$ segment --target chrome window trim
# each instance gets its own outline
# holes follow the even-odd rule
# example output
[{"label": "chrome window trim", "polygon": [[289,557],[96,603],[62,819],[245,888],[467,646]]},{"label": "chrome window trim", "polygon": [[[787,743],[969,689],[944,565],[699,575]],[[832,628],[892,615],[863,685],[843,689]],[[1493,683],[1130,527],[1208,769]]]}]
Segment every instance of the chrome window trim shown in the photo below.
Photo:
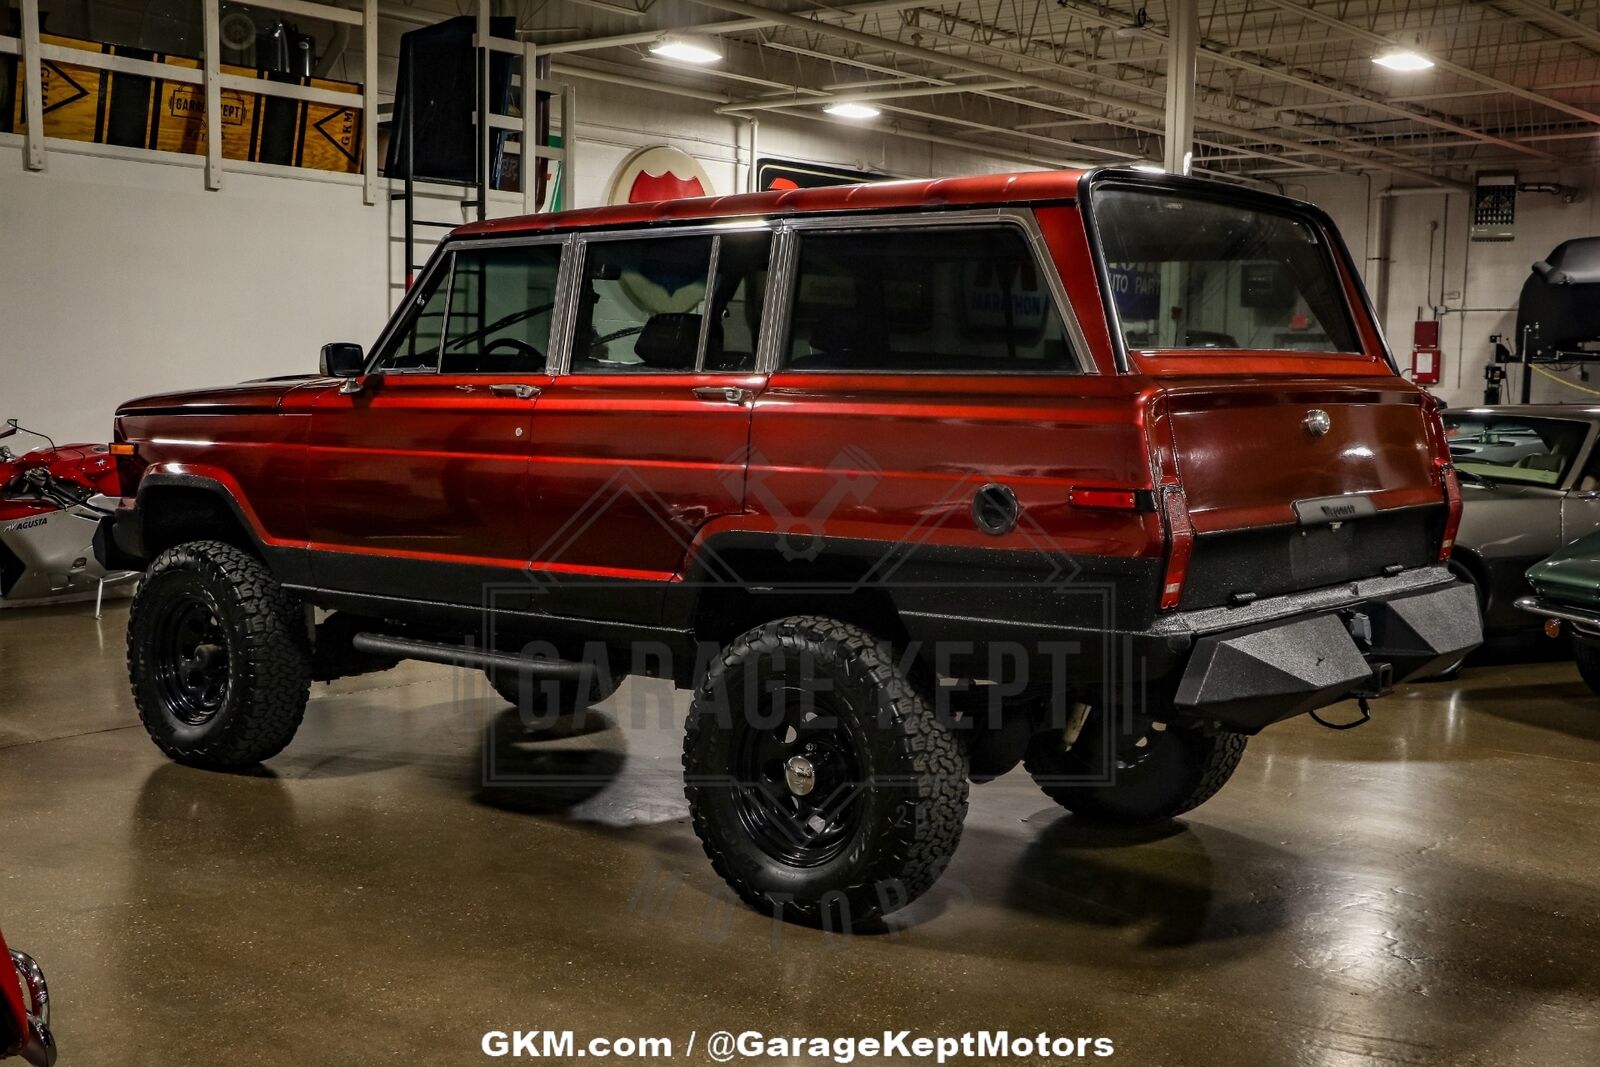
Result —
[{"label": "chrome window trim", "polygon": [[[776,330],[762,372],[769,374],[777,372],[833,376],[851,374],[956,377],[1071,377],[1100,373],[1090,357],[1087,340],[1032,210],[1012,207],[999,207],[936,212],[901,212],[856,216],[803,216],[783,220],[780,230],[788,235],[782,265],[782,306],[770,315]],[[996,223],[1020,228],[1035,265],[1045,278],[1066,332],[1075,370],[1055,368],[1035,371],[955,370],[846,369],[789,368],[783,365],[796,290],[800,236],[809,231],[844,232],[861,229],[900,232],[940,226],[973,227]],[[772,296],[777,270],[769,274],[768,296]]]},{"label": "chrome window trim", "polygon": [[419,296],[440,271],[448,271],[450,276],[446,279],[444,323],[441,327],[440,359],[443,354],[443,338],[448,327],[453,282],[455,255],[461,251],[482,248],[558,245],[562,247],[554,298],[556,306],[552,310],[551,337],[543,375],[551,375],[552,354],[558,350],[564,313],[563,287],[570,269],[573,234],[545,235],[540,234],[486,239],[446,239],[441,241],[373,344],[363,375],[415,375],[438,374],[438,362],[430,369],[387,371],[376,366],[379,356],[395,336],[409,324],[424,302]]}]

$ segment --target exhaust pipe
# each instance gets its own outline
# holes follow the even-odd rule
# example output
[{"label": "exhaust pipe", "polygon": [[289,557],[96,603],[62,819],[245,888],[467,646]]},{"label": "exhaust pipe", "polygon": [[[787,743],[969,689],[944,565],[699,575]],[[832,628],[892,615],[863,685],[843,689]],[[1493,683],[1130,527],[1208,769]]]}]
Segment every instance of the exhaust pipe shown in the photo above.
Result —
[{"label": "exhaust pipe", "polygon": [[27,998],[27,1032],[20,1053],[23,1060],[32,1067],[54,1067],[57,1057],[57,1048],[49,1027],[50,1006],[48,989],[42,969],[31,957],[24,953],[12,950],[10,956]]}]

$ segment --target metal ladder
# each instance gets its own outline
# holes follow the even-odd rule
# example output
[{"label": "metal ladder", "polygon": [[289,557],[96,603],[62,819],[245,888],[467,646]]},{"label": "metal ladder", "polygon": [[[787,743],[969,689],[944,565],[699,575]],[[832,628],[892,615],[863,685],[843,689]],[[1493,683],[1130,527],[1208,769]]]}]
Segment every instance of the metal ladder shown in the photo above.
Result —
[{"label": "metal ladder", "polygon": [[[547,163],[559,164],[559,188],[563,191],[573,189],[576,130],[573,86],[549,79],[550,57],[538,56],[534,44],[490,35],[487,3],[481,4],[474,44],[477,57],[478,89],[474,120],[478,132],[472,196],[455,202],[471,207],[478,222],[488,219],[495,130],[517,133],[518,177],[523,197],[522,214],[536,213],[549,197]],[[405,122],[406,173],[401,191],[390,193],[390,201],[403,202],[404,288],[409,291],[424,263],[418,260],[417,249],[419,242],[435,247],[444,234],[462,223],[417,218],[417,181],[414,167],[415,127],[413,113],[416,91],[408,91],[403,115],[392,116],[392,121]],[[513,72],[512,85],[518,91],[518,115],[494,111],[490,105],[492,52],[520,57],[520,70]],[[560,144],[554,144],[552,113],[558,116]],[[416,86],[410,68],[404,73],[408,87]],[[422,235],[429,230],[438,234],[432,239]],[[408,54],[408,69],[415,59]]]}]

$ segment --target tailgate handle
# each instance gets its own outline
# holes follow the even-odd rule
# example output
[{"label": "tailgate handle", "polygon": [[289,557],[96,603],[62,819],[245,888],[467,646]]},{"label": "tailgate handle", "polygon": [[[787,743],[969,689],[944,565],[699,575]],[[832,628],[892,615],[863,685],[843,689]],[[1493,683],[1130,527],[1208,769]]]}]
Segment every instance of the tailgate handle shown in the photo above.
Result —
[{"label": "tailgate handle", "polygon": [[747,402],[751,397],[750,390],[738,387],[700,386],[693,389],[693,393],[697,398],[705,400],[721,400],[730,404],[741,405]]},{"label": "tailgate handle", "polygon": [[541,390],[537,386],[523,383],[496,383],[489,386],[490,392],[497,396],[512,396],[518,399],[531,399],[538,396]]}]

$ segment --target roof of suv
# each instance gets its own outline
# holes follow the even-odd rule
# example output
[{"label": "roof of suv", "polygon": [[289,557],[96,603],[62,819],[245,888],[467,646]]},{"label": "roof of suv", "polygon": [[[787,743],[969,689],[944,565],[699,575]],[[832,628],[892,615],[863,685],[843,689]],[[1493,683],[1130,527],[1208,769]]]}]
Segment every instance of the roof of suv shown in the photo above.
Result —
[{"label": "roof of suv", "polygon": [[683,220],[902,209],[922,207],[941,208],[1074,199],[1083,170],[1060,170],[920,180],[889,181],[865,184],[680,199],[639,204],[629,204],[505,218],[469,224],[454,231],[456,236],[504,235],[585,228],[638,225]]}]

